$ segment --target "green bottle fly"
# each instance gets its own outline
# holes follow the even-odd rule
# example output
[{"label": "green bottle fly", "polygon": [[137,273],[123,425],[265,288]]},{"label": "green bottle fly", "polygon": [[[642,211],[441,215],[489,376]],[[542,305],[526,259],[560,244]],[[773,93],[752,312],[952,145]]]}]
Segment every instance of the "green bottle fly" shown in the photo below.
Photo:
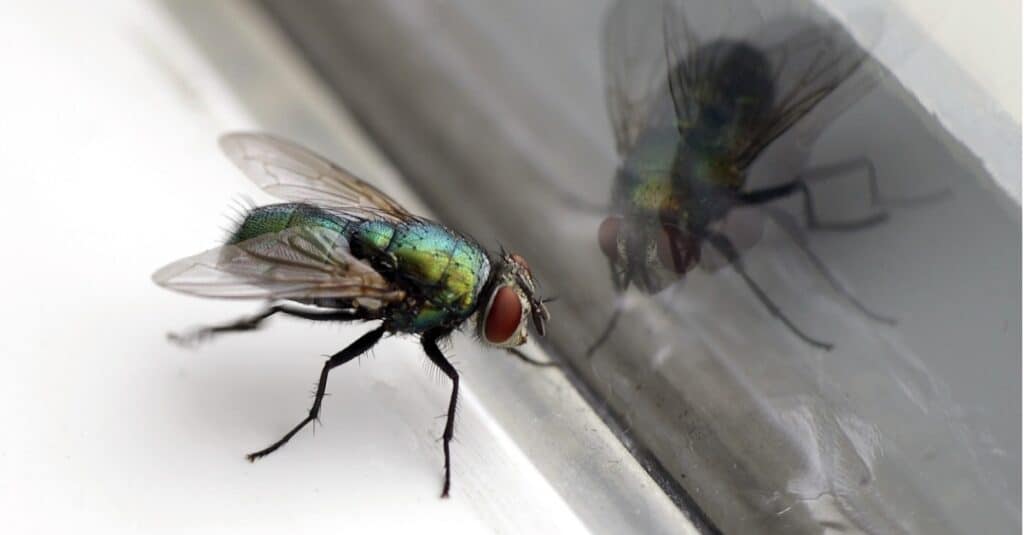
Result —
[{"label": "green bottle fly", "polygon": [[418,334],[426,356],[452,380],[453,386],[443,438],[445,472],[442,496],[448,496],[450,485],[450,443],[453,436],[459,376],[437,344],[475,315],[479,339],[490,345],[500,347],[533,364],[550,365],[532,360],[514,348],[526,343],[529,323],[542,336],[549,316],[526,261],[519,255],[504,253],[492,255],[471,238],[409,212],[381,191],[323,158],[299,146],[265,134],[238,133],[221,138],[222,150],[255,182],[268,193],[290,202],[250,209],[223,246],[173,263],[154,273],[155,282],[170,289],[204,297],[263,299],[272,302],[264,311],[228,324],[203,327],[173,338],[182,342],[196,341],[218,333],[256,329],[271,315],[280,313],[315,321],[377,321],[381,324],[329,358],[322,371],[313,404],[308,415],[278,441],[248,456],[251,462],[276,450],[318,415],[330,370],[367,352],[386,334]]}]

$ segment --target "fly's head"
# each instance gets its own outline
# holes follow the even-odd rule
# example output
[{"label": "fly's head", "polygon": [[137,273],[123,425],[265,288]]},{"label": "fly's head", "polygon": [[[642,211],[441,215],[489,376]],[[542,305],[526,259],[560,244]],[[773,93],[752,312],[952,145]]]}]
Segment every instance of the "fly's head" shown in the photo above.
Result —
[{"label": "fly's head", "polygon": [[524,344],[527,340],[527,326],[532,321],[535,331],[542,337],[545,333],[545,322],[551,319],[543,300],[539,297],[532,273],[524,258],[516,254],[509,254],[502,251],[500,259],[496,263],[495,270],[489,292],[484,296],[485,304],[483,311],[478,317],[478,330],[481,339],[493,346],[509,348]]},{"label": "fly's head", "polygon": [[598,241],[600,248],[611,264],[613,280],[617,289],[624,291],[632,284],[647,294],[657,293],[679,279],[696,266],[700,258],[700,240],[680,223],[677,216],[673,219],[666,215],[652,217],[644,215],[611,215],[604,219],[598,228]]}]

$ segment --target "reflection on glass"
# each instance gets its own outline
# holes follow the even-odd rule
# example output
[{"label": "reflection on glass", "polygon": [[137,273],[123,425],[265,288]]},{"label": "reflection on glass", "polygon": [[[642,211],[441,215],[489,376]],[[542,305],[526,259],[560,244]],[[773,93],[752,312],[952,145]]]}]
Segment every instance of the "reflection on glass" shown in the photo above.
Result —
[{"label": "reflection on glass", "polygon": [[[806,333],[781,310],[745,270],[740,253],[753,247],[763,234],[762,217],[767,214],[790,236],[824,278],[855,307],[878,322],[893,324],[891,319],[868,309],[846,290],[802,238],[798,225],[786,211],[759,208],[787,197],[800,196],[807,228],[824,231],[856,231],[881,223],[887,218],[871,160],[861,157],[813,169],[800,169],[808,154],[776,169],[778,184],[749,184],[748,170],[764,151],[814,111],[817,119],[803,122],[783,143],[804,151],[812,146],[827,122],[874,85],[883,72],[868,61],[868,53],[841,25],[807,9],[782,10],[768,18],[747,1],[679,4],[621,1],[612,6],[605,20],[604,47],[607,103],[621,160],[612,189],[611,214],[599,225],[598,243],[610,262],[614,287],[621,292],[633,286],[646,293],[658,293],[699,265],[711,271],[730,264],[770,313],[805,343],[825,350],[833,345]],[[845,176],[869,181],[871,212],[853,219],[832,220],[816,206],[810,183]],[[847,92],[844,99],[822,102],[856,74],[855,93]],[[621,309],[617,307],[605,330],[587,353],[592,354],[611,333]]]}]

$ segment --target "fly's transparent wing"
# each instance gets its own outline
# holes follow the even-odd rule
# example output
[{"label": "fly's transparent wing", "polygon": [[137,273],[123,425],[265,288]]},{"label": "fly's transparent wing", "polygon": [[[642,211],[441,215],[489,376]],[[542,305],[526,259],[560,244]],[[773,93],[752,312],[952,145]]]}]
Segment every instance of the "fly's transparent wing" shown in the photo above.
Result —
[{"label": "fly's transparent wing", "polygon": [[764,51],[772,64],[777,94],[772,108],[759,127],[747,130],[738,146],[736,160],[741,167],[746,167],[770,144],[808,114],[860,70],[855,91],[847,93],[842,100],[834,102],[832,112],[819,115],[829,120],[853,103],[877,82],[883,72],[875,62],[866,62],[869,58],[869,52],[857,42],[841,24],[802,12],[800,15],[774,20],[764,26],[753,39],[753,44]]},{"label": "fly's transparent wing", "polygon": [[253,181],[270,194],[286,200],[309,203],[340,210],[404,220],[412,216],[405,208],[375,187],[312,151],[285,140],[264,133],[232,133],[220,137],[220,145],[225,154]]},{"label": "fly's transparent wing", "polygon": [[[663,27],[668,75],[667,83],[679,129],[684,132],[697,122],[700,114],[713,106],[723,87],[744,80],[756,79],[761,73],[745,73],[733,63],[738,45],[751,47],[766,59],[764,67],[772,82],[765,92],[769,109],[759,114],[753,124],[744,124],[732,134],[732,161],[742,169],[748,167],[766,147],[814,110],[814,121],[801,133],[805,141],[812,141],[828,123],[872,88],[885,74],[884,70],[843,26],[812,3],[788,0],[761,3],[748,0],[728,0],[720,2],[685,2],[681,0],[665,0]],[[876,42],[883,26],[881,16],[876,13],[859,13],[860,27],[872,30],[862,37],[869,43]],[[839,98],[830,99],[827,110],[815,108],[844,85]]]},{"label": "fly's transparent wing", "polygon": [[666,70],[663,51],[664,47],[660,25],[662,7],[660,1],[618,0],[605,15],[602,39],[602,57],[604,70],[606,104],[613,129],[618,154],[625,154],[632,148],[641,131],[648,127],[648,120],[658,99],[664,95]]},{"label": "fly's transparent wing", "polygon": [[[849,72],[845,78],[809,112],[792,127],[803,145],[809,145],[840,115],[855,104],[865,95],[878,85],[880,81],[888,77],[889,73],[881,63],[873,57],[867,47],[881,40],[880,31],[890,22],[878,12],[860,12],[851,21],[854,27],[866,29],[862,34],[861,46],[864,50],[860,53],[856,52],[857,42],[848,42],[845,61]],[[899,59],[912,51],[917,45],[913,40],[907,39],[904,48],[891,53],[893,60]],[[853,39],[844,29],[844,35],[833,37]]]},{"label": "fly's transparent wing", "polygon": [[263,235],[238,243],[225,245],[175,262],[157,271],[153,276],[155,283],[172,290],[204,297],[253,299],[296,299],[327,298],[350,299],[362,298],[384,302],[399,301],[405,296],[370,266],[349,254],[344,235],[330,229],[301,227]]},{"label": "fly's transparent wing", "polygon": [[711,94],[720,76],[720,54],[728,48],[709,46],[715,43],[730,41],[745,41],[765,20],[760,9],[751,0],[723,0],[711,2],[695,2],[684,0],[660,0],[662,11],[660,29],[664,36],[662,55],[665,62],[663,67],[667,72],[667,90],[670,94],[675,113],[676,123],[680,130],[685,130],[696,122],[698,113],[707,106],[716,95]]}]

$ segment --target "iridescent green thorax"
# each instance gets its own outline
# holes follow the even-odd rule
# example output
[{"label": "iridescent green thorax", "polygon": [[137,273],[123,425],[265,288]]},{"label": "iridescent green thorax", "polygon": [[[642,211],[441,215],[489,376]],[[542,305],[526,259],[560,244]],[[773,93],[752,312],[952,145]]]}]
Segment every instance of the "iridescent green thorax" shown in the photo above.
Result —
[{"label": "iridescent green thorax", "polygon": [[347,241],[339,241],[337,247],[348,247],[354,256],[363,260],[409,295],[409,299],[391,306],[389,320],[398,330],[420,332],[442,325],[457,325],[476,311],[479,295],[488,279],[491,267],[487,254],[478,244],[438,224],[424,220],[403,221],[363,219],[342,215],[305,204],[290,203],[259,207],[252,210],[229,238],[228,243],[236,243],[267,233],[298,227],[323,228],[340,233]]},{"label": "iridescent green thorax", "polygon": [[622,172],[622,193],[632,212],[655,214],[678,211],[680,207],[676,193],[676,186],[673,182],[672,171],[679,144],[677,131],[673,128],[660,131],[649,131],[642,135],[633,151],[626,160]]},{"label": "iridescent green thorax", "polygon": [[366,258],[392,272],[401,286],[414,290],[413,294],[422,296],[423,305],[415,309],[407,309],[396,314],[395,320],[418,332],[449,322],[454,323],[461,322],[475,311],[480,293],[490,273],[490,262],[484,250],[477,244],[436,223],[423,220],[398,223],[383,220],[361,222],[352,233],[353,254]]},{"label": "iridescent green thorax", "polygon": [[758,50],[743,42],[722,40],[701,47],[692,63],[713,62],[715,76],[702,80],[686,94],[686,98],[672,101],[678,115],[672,124],[656,123],[641,133],[627,155],[616,188],[616,194],[633,216],[647,216],[672,221],[680,226],[701,227],[723,216],[730,206],[733,197],[743,186],[745,175],[735,162],[753,132],[758,131],[774,100],[773,77],[769,60]]},{"label": "iridescent green thorax", "polygon": [[725,204],[742,185],[743,175],[716,154],[696,150],[682,141],[678,130],[671,126],[646,131],[640,137],[625,161],[617,180],[615,193],[624,211],[632,215],[673,222],[681,227],[695,224],[699,225],[718,217]]}]

